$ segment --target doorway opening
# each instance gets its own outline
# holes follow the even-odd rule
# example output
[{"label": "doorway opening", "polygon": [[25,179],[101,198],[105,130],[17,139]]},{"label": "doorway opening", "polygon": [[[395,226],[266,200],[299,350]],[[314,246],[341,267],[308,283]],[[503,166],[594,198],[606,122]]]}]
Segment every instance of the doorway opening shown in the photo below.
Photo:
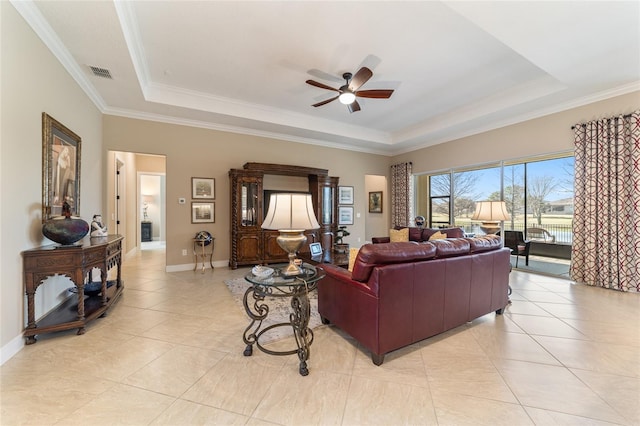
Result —
[{"label": "doorway opening", "polygon": [[165,192],[166,181],[164,173],[151,173],[138,171],[139,206],[138,210],[140,221],[140,250],[153,250],[166,247],[165,224],[166,220],[165,215]]},{"label": "doorway opening", "polygon": [[107,207],[108,229],[125,237],[123,251],[128,254],[137,250],[158,249],[165,250],[166,244],[166,156],[118,151],[109,151],[108,162],[109,175],[107,179]]}]

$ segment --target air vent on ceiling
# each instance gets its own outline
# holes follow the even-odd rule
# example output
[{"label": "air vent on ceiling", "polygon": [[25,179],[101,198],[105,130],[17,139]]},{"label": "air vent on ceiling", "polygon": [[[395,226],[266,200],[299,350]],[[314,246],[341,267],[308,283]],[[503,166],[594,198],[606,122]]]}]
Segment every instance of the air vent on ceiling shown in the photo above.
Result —
[{"label": "air vent on ceiling", "polygon": [[104,68],[92,66],[90,66],[91,69],[94,75],[102,78],[113,79],[111,75],[109,70]]}]

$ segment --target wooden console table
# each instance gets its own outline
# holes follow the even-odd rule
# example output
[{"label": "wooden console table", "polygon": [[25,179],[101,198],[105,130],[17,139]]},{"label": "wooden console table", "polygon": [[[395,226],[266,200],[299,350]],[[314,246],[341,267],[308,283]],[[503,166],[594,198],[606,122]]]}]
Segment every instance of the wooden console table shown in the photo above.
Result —
[{"label": "wooden console table", "polygon": [[[78,335],[84,334],[86,323],[100,316],[104,316],[107,310],[117,299],[123,291],[123,284],[121,278],[121,254],[123,237],[119,235],[111,235],[103,237],[87,237],[80,242],[82,245],[67,247],[52,245],[22,251],[24,278],[27,300],[28,323],[24,333],[27,345],[35,343],[37,334],[78,328]],[[36,322],[35,317],[34,299],[37,288],[48,278],[57,274],[68,276],[77,288],[77,297],[69,297],[55,308]],[[94,267],[101,270],[102,291],[99,297],[88,297],[84,295],[85,278],[90,276]],[[117,266],[117,275],[116,284],[107,289],[107,273],[113,266]]]}]

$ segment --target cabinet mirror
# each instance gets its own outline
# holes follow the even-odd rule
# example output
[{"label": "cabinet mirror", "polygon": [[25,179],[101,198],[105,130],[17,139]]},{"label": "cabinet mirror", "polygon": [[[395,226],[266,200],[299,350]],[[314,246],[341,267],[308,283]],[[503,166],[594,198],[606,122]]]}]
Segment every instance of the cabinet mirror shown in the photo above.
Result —
[{"label": "cabinet mirror", "polygon": [[333,223],[333,214],[334,188],[327,186],[322,188],[323,192],[322,199],[322,224],[325,225]]},{"label": "cabinet mirror", "polygon": [[258,183],[247,183],[242,183],[241,192],[241,203],[242,215],[241,226],[258,226],[258,207],[257,203],[258,199]]}]

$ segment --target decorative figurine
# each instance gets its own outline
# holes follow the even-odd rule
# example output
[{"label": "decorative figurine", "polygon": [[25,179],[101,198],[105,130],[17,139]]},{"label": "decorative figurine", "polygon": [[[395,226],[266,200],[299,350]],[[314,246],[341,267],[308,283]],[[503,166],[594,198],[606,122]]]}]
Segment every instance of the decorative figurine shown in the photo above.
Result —
[{"label": "decorative figurine", "polygon": [[66,218],[70,218],[71,216],[71,207],[69,203],[65,200],[62,205],[62,216]]},{"label": "decorative figurine", "polygon": [[343,238],[349,236],[350,234],[351,233],[346,230],[346,226],[339,226],[338,230],[336,232],[336,243],[339,244],[343,244]]},{"label": "decorative figurine", "polygon": [[93,219],[91,223],[91,231],[90,236],[93,237],[102,237],[107,235],[107,227],[102,225],[102,216],[99,214],[93,215]]},{"label": "decorative figurine", "polygon": [[343,242],[343,238],[351,234],[346,230],[346,226],[340,226],[335,234],[335,242],[333,248],[334,252],[339,253],[347,253],[349,250],[349,244]]}]

